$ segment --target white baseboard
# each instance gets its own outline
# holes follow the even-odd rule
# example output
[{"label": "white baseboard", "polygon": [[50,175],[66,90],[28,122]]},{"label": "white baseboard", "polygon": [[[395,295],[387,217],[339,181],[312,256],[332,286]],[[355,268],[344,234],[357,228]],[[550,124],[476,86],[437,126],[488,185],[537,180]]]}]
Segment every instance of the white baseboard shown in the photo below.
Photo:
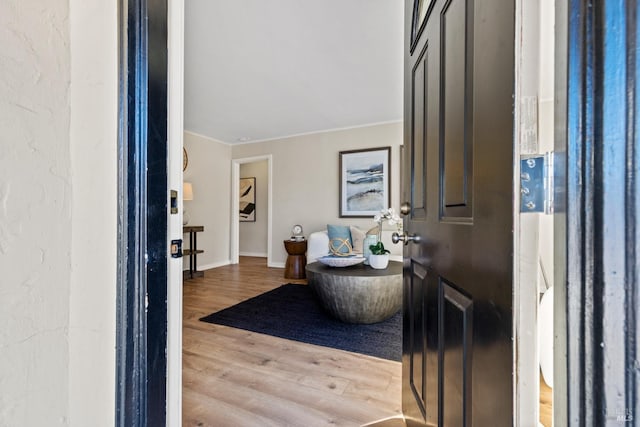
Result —
[{"label": "white baseboard", "polygon": [[285,263],[283,262],[272,262],[268,264],[268,267],[277,268],[285,268]]},{"label": "white baseboard", "polygon": [[254,257],[268,258],[267,257],[267,253],[248,252],[239,252],[239,256]]},{"label": "white baseboard", "polygon": [[[198,271],[201,271],[220,267],[232,264],[230,260],[224,260],[226,261],[214,262],[216,263],[197,265]],[[273,262],[268,264],[268,267],[277,268],[285,268],[285,262]],[[188,264],[185,270],[183,266],[183,271],[188,271]]]},{"label": "white baseboard", "polygon": [[[224,266],[232,264],[230,260],[224,260],[226,261],[222,261],[209,264],[197,265],[198,272],[199,271],[201,271],[215,268]],[[187,261],[187,267],[185,270],[183,266],[183,271],[188,271],[188,259]]]}]

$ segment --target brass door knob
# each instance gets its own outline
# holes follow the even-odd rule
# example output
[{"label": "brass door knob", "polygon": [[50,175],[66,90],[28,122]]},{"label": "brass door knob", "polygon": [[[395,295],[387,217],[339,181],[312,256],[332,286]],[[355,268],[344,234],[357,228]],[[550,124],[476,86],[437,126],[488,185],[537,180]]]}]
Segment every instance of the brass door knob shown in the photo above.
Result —
[{"label": "brass door knob", "polygon": [[403,215],[407,215],[409,214],[411,210],[411,206],[410,202],[403,202],[400,208],[400,213]]}]

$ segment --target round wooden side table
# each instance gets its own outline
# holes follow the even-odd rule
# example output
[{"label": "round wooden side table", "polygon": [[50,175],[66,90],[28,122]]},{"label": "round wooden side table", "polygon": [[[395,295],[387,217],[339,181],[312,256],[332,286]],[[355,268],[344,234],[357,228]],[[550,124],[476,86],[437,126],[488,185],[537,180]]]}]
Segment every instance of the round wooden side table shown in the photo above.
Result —
[{"label": "round wooden side table", "polygon": [[292,240],[284,240],[284,245],[288,255],[285,266],[284,278],[293,279],[302,279],[306,278],[305,272],[306,260],[307,241],[305,240],[298,241]]}]

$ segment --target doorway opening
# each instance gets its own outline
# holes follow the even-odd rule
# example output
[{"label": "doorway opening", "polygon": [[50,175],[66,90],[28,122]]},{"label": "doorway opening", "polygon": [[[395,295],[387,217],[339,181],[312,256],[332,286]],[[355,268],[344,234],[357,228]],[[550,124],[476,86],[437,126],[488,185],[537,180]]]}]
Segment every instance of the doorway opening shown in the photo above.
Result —
[{"label": "doorway opening", "polygon": [[231,251],[230,258],[232,264],[239,264],[240,256],[261,257],[267,258],[267,265],[272,267],[272,209],[273,187],[272,154],[232,160],[232,181],[231,185],[232,203],[232,211],[230,227],[231,233]]},{"label": "doorway opening", "polygon": [[268,241],[267,237],[268,229],[267,225],[269,219],[267,215],[268,194],[267,190],[269,179],[267,159],[263,161],[241,164],[240,171],[239,214],[240,218],[239,231],[239,255],[243,257],[250,257],[267,258]]}]

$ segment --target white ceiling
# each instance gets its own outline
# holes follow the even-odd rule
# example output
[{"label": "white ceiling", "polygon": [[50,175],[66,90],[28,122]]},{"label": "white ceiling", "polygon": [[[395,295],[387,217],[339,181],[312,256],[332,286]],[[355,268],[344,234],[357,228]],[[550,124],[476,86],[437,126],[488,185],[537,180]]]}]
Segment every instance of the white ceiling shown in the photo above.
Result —
[{"label": "white ceiling", "polygon": [[245,140],[258,141],[325,130],[353,127],[402,120],[403,48],[403,1],[395,0],[187,0],[185,22],[185,129],[229,144]]}]

